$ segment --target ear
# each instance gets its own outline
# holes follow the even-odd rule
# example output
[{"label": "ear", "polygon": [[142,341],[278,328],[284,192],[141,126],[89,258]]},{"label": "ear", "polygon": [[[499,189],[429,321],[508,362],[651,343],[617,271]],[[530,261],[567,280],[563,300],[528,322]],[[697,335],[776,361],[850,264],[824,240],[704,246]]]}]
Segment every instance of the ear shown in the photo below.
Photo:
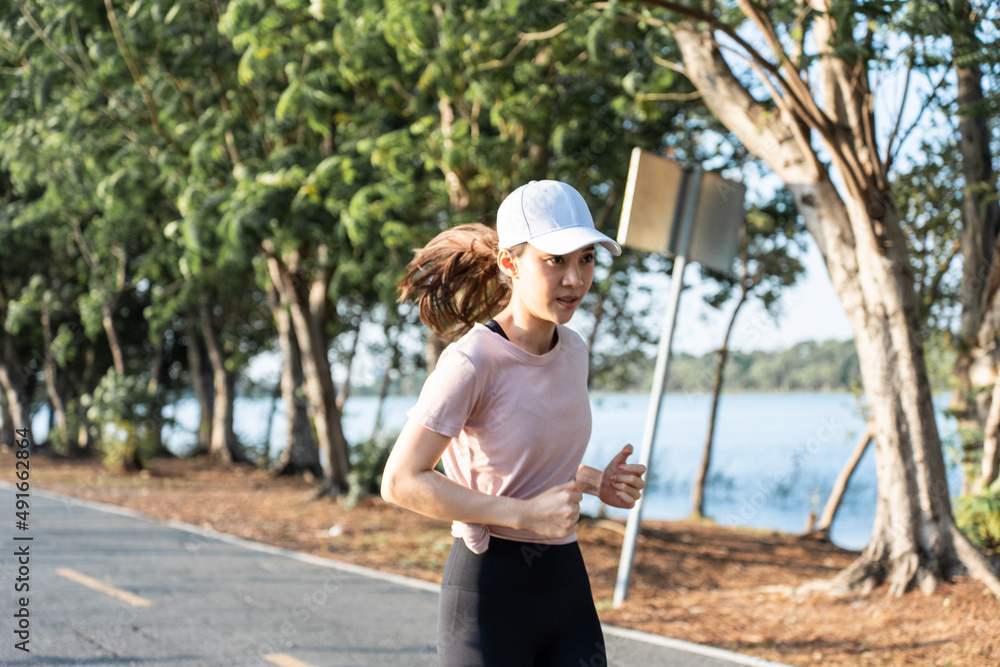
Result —
[{"label": "ear", "polygon": [[507,249],[500,249],[497,258],[497,262],[502,272],[512,278],[515,278],[517,274],[517,267],[514,258]]}]

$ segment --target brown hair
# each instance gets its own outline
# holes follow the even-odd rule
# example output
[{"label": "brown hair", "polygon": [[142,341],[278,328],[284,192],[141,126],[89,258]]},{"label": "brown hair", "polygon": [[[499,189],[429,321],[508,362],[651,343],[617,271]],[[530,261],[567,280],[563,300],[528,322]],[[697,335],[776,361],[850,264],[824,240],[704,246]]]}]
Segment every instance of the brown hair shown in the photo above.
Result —
[{"label": "brown hair", "polygon": [[[416,300],[421,320],[434,331],[447,337],[460,335],[500,311],[509,301],[511,288],[509,279],[497,265],[498,235],[494,229],[479,223],[458,225],[440,233],[424,247],[417,250],[398,286],[401,293],[398,301]],[[524,243],[509,250],[515,256],[521,255]]]}]

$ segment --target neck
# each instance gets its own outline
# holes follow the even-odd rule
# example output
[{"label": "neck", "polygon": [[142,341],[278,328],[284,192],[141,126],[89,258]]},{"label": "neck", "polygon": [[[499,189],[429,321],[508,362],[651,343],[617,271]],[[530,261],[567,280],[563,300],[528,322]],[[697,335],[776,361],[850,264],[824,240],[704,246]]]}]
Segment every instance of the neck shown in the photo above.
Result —
[{"label": "neck", "polygon": [[501,326],[511,342],[527,352],[538,355],[545,354],[555,346],[557,340],[555,323],[522,316],[508,306],[494,318]]}]

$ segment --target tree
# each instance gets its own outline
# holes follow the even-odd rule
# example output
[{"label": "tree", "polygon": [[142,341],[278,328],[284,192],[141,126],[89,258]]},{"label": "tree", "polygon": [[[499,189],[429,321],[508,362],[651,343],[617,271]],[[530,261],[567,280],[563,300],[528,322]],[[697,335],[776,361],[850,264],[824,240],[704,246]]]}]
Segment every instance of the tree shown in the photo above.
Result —
[{"label": "tree", "polygon": [[28,350],[17,343],[24,338],[15,334],[10,322],[10,309],[17,296],[30,280],[33,271],[38,271],[38,259],[42,254],[43,244],[40,239],[31,237],[23,232],[19,235],[19,243],[13,243],[15,213],[23,204],[14,193],[7,173],[0,171],[0,256],[4,269],[0,277],[0,390],[3,394],[3,427],[13,435],[14,429],[31,429],[30,393],[27,387],[27,366],[22,362],[27,360]]},{"label": "tree", "polygon": [[[64,268],[76,273],[76,281],[45,271],[32,300],[22,295],[21,305],[39,307],[44,322],[77,309],[81,318],[75,331],[106,344],[113,378],[107,379],[101,354],[89,355],[78,392],[82,401],[100,385],[105,400],[121,400],[122,415],[132,410],[134,400],[151,400],[143,418],[153,451],[160,451],[161,405],[167,366],[181,341],[175,332],[200,330],[215,379],[214,431],[206,444],[223,459],[242,458],[232,427],[233,383],[238,367],[261,343],[267,332],[255,325],[253,293],[245,291],[245,274],[223,261],[213,216],[231,188],[232,157],[237,154],[227,75],[236,56],[214,27],[218,17],[215,2],[143,2],[122,13],[113,3],[38,3],[18,0],[12,43],[17,76],[4,77],[12,92],[6,99],[4,158],[19,173],[18,188],[30,201],[17,223],[39,229]],[[73,348],[53,324],[43,327],[45,350]],[[60,384],[56,381],[49,400],[61,412]],[[218,303],[209,304],[197,296],[211,287]],[[60,370],[47,353],[46,380]],[[51,289],[59,280],[78,289]],[[237,300],[220,298],[238,292]]]},{"label": "tree", "polygon": [[302,474],[305,470],[317,478],[322,478],[323,472],[315,439],[309,422],[307,401],[300,389],[305,383],[301,352],[288,310],[278,297],[276,289],[272,288],[270,296],[274,318],[277,324],[282,361],[280,380],[287,424],[286,446],[274,468],[275,475]]},{"label": "tree", "polygon": [[[344,329],[336,324],[337,285],[377,284],[391,263],[385,261],[387,249],[410,245],[411,233],[403,221],[413,214],[424,195],[416,181],[400,188],[389,184],[373,154],[404,124],[397,111],[377,98],[376,90],[352,89],[349,81],[385,58],[380,52],[372,61],[354,64],[354,56],[377,48],[378,36],[362,32],[353,40],[354,22],[371,20],[367,13],[332,2],[261,7],[258,3],[233,0],[218,24],[241,54],[238,71],[240,86],[247,96],[246,119],[252,142],[242,151],[234,173],[237,181],[222,218],[229,237],[249,255],[260,254],[265,258],[270,279],[282,307],[287,310],[300,350],[310,411],[320,448],[325,452],[323,493],[346,493],[350,463],[328,357],[331,337]],[[386,78],[378,85],[389,89],[394,79]]]},{"label": "tree", "polygon": [[72,417],[79,425],[76,447],[85,451],[93,434],[82,406],[98,385],[125,387],[124,376],[139,365],[134,362],[152,356],[142,312],[149,295],[134,279],[148,259],[162,194],[158,188],[135,188],[137,182],[156,181],[142,144],[129,141],[136,136],[121,121],[120,113],[127,113],[128,100],[111,92],[115,71],[96,71],[91,60],[95,53],[107,52],[115,42],[97,7],[49,3],[43,6],[19,0],[6,18],[3,57],[12,67],[4,69],[4,138],[0,154],[20,204],[12,209],[11,224],[22,237],[35,239],[47,265],[38,268],[9,304],[8,325],[19,330],[27,319],[42,322],[39,344],[49,400],[56,424],[55,445],[69,444],[68,422]]},{"label": "tree", "polygon": [[[813,1],[788,2],[768,8],[746,0],[722,4],[707,12],[664,0],[649,0],[648,5],[668,10],[667,14],[644,12],[644,21],[663,21],[676,38],[686,74],[702,94],[705,105],[784,181],[819,248],[853,329],[872,418],[879,491],[872,541],[853,565],[838,576],[837,584],[865,590],[886,581],[890,594],[899,595],[915,584],[932,591],[939,581],[964,566],[1000,595],[1000,580],[954,525],[922,344],[914,280],[896,206],[889,195],[888,163],[874,132],[875,94],[868,77],[884,48],[875,22],[891,19],[893,4]],[[739,75],[723,54],[723,42],[745,66]]]},{"label": "tree", "polygon": [[[433,195],[416,231],[418,246],[444,228],[461,223],[490,220],[503,196],[530,179],[556,178],[580,188],[594,214],[596,225],[608,231],[620,213],[625,177],[623,146],[635,145],[659,151],[674,150],[680,157],[696,160],[702,156],[698,140],[705,127],[681,127],[689,112],[685,104],[696,92],[673,71],[652,69],[669,36],[641,31],[613,14],[579,3],[456,5],[427,0],[417,3],[369,2],[357,21],[338,25],[337,43],[351,45],[341,53],[341,68],[351,71],[350,83],[357,96],[372,95],[386,107],[400,109],[404,122],[397,131],[380,138],[371,156],[386,167],[397,188],[408,188],[424,162],[434,175],[426,184]],[[581,318],[589,332],[595,376],[604,363],[602,348],[644,345],[643,316],[632,311],[634,300],[627,298],[631,275],[661,268],[659,258],[630,253],[599,269],[594,288],[581,309],[592,314],[589,322]],[[427,365],[431,367],[443,341],[428,340]],[[382,35],[384,45],[367,41],[360,33]]]},{"label": "tree", "polygon": [[968,492],[980,493],[997,479],[1000,467],[1000,360],[994,351],[994,342],[1000,334],[1000,300],[997,295],[1000,284],[1000,206],[996,174],[992,168],[991,136],[987,119],[995,114],[997,101],[995,89],[992,100],[984,94],[983,81],[992,70],[992,85],[998,83],[995,27],[997,16],[996,6],[992,12],[994,31],[991,44],[984,43],[979,34],[980,29],[989,19],[989,3],[971,3],[966,0],[934,3],[938,10],[931,18],[935,31],[949,37],[952,47],[950,63],[957,76],[957,133],[964,185],[962,209],[962,324],[958,344],[959,359],[955,369],[959,384],[951,406],[958,417],[967,469],[965,484]]},{"label": "tree", "polygon": [[787,191],[782,191],[764,207],[755,207],[747,213],[746,225],[743,230],[736,280],[720,276],[720,289],[705,298],[716,309],[729,300],[735,289],[737,296],[721,346],[717,351],[717,360],[712,388],[712,399],[703,458],[692,487],[692,516],[699,519],[705,517],[704,492],[711,461],[716,420],[728,354],[729,340],[741,308],[751,298],[757,298],[766,311],[772,312],[779,303],[782,291],[796,283],[805,268],[795,253],[803,249],[796,239],[803,231],[796,226],[797,217],[793,203]]}]

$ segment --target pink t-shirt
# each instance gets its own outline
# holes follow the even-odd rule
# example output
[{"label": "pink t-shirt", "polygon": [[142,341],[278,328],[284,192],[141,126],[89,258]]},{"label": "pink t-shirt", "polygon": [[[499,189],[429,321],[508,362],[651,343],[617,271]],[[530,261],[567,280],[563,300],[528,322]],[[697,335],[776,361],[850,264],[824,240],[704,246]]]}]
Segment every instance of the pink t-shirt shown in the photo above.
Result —
[{"label": "pink t-shirt", "polygon": [[[444,350],[434,371],[428,376],[416,405],[407,413],[410,418],[429,429],[453,438],[442,458],[447,477],[457,483],[486,494],[524,499],[533,497],[548,489],[574,479],[591,435],[591,414],[587,390],[588,352],[583,340],[572,330],[557,324],[558,340],[553,349],[539,356],[528,352],[478,323],[472,330]],[[470,524],[454,521],[451,534],[464,540],[469,549],[478,554],[487,550],[490,535],[517,541],[563,544],[576,541],[575,533],[562,538],[546,538],[532,532],[494,525]]]}]

